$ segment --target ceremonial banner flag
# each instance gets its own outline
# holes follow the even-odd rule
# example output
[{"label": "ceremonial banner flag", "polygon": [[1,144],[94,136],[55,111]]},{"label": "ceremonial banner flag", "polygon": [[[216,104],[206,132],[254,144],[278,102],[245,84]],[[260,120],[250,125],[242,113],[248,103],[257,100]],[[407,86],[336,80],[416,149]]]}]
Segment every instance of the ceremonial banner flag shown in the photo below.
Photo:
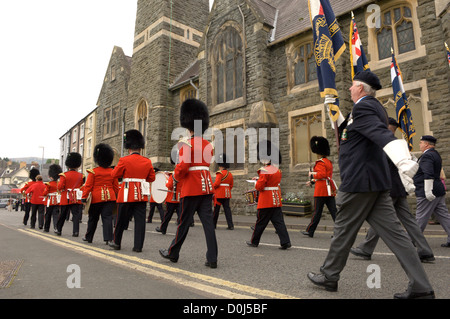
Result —
[{"label": "ceremonial banner flag", "polygon": [[449,68],[450,66],[450,50],[446,42],[445,44],[447,52],[447,56],[449,64]]},{"label": "ceremonial banner flag", "polygon": [[328,106],[329,115],[334,129],[334,123],[339,124],[345,120],[339,109],[339,101],[335,83],[336,71],[336,62],[344,51],[346,47],[338,24],[331,6],[329,0],[308,0],[310,16],[314,38],[314,51],[317,69],[317,73],[321,97],[326,97],[325,102]]},{"label": "ceremonial banner flag", "polygon": [[352,69],[351,67],[351,72],[352,80],[358,72],[366,70],[370,70],[367,59],[364,52],[362,44],[356,24],[353,13],[352,11],[352,17],[350,27],[350,37],[349,35],[350,43],[350,58]]},{"label": "ceremonial banner flag", "polygon": [[411,110],[405,93],[401,72],[396,60],[394,53],[392,53],[391,73],[391,77],[394,96],[394,101],[396,108],[397,121],[399,125],[405,139],[408,143],[411,152],[413,148],[413,137],[416,133],[414,128]]}]

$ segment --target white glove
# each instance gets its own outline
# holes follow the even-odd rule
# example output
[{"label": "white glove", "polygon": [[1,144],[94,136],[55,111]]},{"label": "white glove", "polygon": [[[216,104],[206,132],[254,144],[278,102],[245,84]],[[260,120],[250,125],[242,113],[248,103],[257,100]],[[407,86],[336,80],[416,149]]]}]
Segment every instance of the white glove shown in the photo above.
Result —
[{"label": "white glove", "polygon": [[[336,97],[333,95],[329,95],[329,94],[325,96],[324,104],[326,108],[327,113],[330,120],[332,129],[334,129],[334,122],[331,118],[330,113],[330,109],[329,104],[330,104],[334,105],[336,102]],[[342,112],[339,111],[339,115],[337,121],[337,126],[339,127],[345,120],[344,115],[343,117]]]},{"label": "white glove", "polygon": [[411,178],[413,178],[417,171],[419,167],[418,163],[411,159],[411,155],[409,151],[408,146],[405,140],[401,139],[397,139],[389,143],[383,148],[384,152],[388,155],[391,160],[396,166],[398,168],[400,175],[403,174]]},{"label": "white glove", "polygon": [[436,198],[435,195],[434,196],[432,192],[433,188],[433,182],[435,182],[431,179],[426,179],[428,180],[424,180],[424,185],[425,195],[428,201],[432,201]]},{"label": "white glove", "polygon": [[414,193],[416,188],[415,186],[412,178],[404,174],[399,172],[399,175],[406,192],[409,194],[413,194]]},{"label": "white glove", "polygon": [[328,104],[333,104],[337,101],[336,100],[335,96],[331,95],[326,95],[325,98],[324,103],[327,107]]}]

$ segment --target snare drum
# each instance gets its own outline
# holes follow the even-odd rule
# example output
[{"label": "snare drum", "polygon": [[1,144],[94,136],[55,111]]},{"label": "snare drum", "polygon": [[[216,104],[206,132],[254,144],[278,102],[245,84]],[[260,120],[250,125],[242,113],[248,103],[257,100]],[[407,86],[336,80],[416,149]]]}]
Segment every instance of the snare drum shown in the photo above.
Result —
[{"label": "snare drum", "polygon": [[252,190],[251,190],[244,193],[245,199],[247,203],[247,205],[252,206],[257,205],[258,201],[259,193],[256,189]]}]

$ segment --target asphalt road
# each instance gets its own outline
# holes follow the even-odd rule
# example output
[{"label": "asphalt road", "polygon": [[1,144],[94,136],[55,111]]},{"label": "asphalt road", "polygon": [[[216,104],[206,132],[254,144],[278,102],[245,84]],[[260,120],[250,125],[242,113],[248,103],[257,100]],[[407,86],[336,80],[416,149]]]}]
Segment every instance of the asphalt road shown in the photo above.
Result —
[{"label": "asphalt road", "polygon": [[[196,218],[196,226],[191,228],[182,249],[178,263],[173,263],[161,257],[157,251],[161,248],[168,248],[175,234],[176,226],[172,222],[165,236],[153,230],[159,225],[157,217],[148,225],[143,252],[139,253],[133,252],[133,221],[125,232],[120,252],[112,250],[103,242],[100,222],[92,244],[88,244],[80,240],[86,229],[87,215],[83,216],[79,238],[72,237],[72,222],[66,223],[61,237],[22,225],[23,212],[9,212],[0,208],[0,267],[10,261],[20,261],[20,266],[15,271],[9,286],[0,289],[0,299],[176,299],[180,300],[231,299],[310,299],[392,299],[394,293],[407,290],[407,277],[395,257],[381,240],[371,261],[366,261],[350,255],[346,267],[342,273],[338,293],[327,292],[311,284],[305,275],[311,271],[318,272],[328,250],[332,233],[332,221],[324,219],[314,238],[305,237],[298,232],[310,219],[294,217],[285,217],[293,247],[287,251],[280,250],[278,237],[270,225],[263,234],[260,246],[256,248],[248,247],[245,243],[252,234],[249,226],[256,220],[254,216],[234,216],[235,230],[226,230],[223,214],[219,219],[219,225],[216,231],[219,248],[218,269],[204,267],[206,246],[201,223]],[[435,263],[423,264],[433,286],[438,299],[450,299],[450,249],[439,246],[447,240],[441,226],[428,226],[426,236],[436,258]],[[371,273],[369,265],[379,266],[381,287],[369,288],[367,282]],[[364,227],[356,240],[358,244],[364,237]]]}]

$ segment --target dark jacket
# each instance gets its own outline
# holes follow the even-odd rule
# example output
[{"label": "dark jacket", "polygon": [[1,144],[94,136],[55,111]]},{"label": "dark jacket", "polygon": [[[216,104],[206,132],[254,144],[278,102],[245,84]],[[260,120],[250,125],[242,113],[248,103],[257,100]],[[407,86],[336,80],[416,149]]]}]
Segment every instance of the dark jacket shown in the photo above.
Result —
[{"label": "dark jacket", "polygon": [[387,156],[383,150],[384,146],[396,139],[392,132],[388,130],[388,116],[386,111],[379,101],[375,97],[367,96],[353,106],[352,114],[342,135],[339,156],[339,163],[341,179],[341,183],[340,190],[346,192],[361,192],[384,191],[391,189],[391,176],[387,159]]},{"label": "dark jacket", "polygon": [[437,197],[444,196],[446,192],[443,184],[440,178],[440,174],[442,167],[442,160],[439,153],[433,148],[432,148],[423,153],[419,160],[419,168],[414,178],[414,184],[416,188],[415,193],[417,197],[425,197],[424,184],[424,180],[430,179],[434,180],[433,185],[433,194]]}]

